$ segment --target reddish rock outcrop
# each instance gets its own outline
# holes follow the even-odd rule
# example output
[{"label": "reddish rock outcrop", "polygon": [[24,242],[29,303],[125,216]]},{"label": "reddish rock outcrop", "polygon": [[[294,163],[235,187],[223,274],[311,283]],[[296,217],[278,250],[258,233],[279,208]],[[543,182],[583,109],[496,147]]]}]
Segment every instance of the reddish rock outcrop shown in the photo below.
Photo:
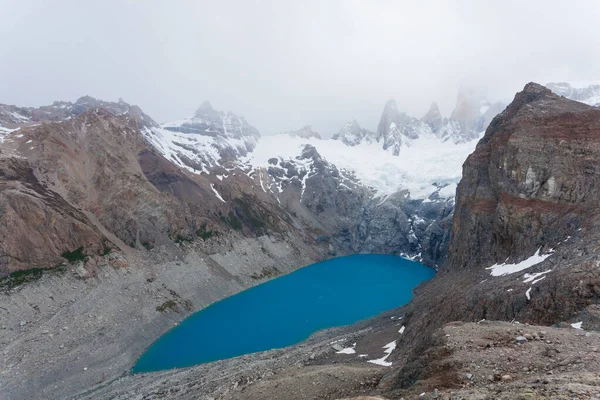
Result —
[{"label": "reddish rock outcrop", "polygon": [[222,233],[239,237],[293,231],[301,235],[284,211],[262,192],[257,190],[245,174],[234,175],[225,181],[220,181],[213,175],[197,175],[184,172],[155,151],[147,142],[139,127],[144,123],[139,113],[115,115],[111,107],[93,109],[63,121],[21,125],[19,130],[10,134],[0,148],[0,239],[0,277],[18,269],[51,267],[65,260],[59,255],[82,247],[85,255],[102,254],[107,248],[126,251],[131,247],[142,249],[194,240],[201,236],[214,237]]},{"label": "reddish rock outcrop", "polygon": [[[559,97],[540,85],[529,83],[507,108],[493,120],[477,147],[463,165],[463,176],[458,189],[448,261],[431,281],[418,291],[412,304],[407,307],[403,321],[407,329],[399,339],[394,383],[388,388],[405,388],[422,378],[427,367],[420,357],[433,343],[432,333],[444,323],[452,321],[509,320],[550,325],[562,321],[583,320],[586,327],[593,327],[585,307],[600,303],[600,233],[597,227],[600,220],[600,109]],[[503,276],[491,276],[488,268],[497,263],[518,263],[532,256],[539,248],[542,253],[555,252],[546,260],[525,270]],[[544,273],[543,278],[534,282],[525,279],[525,273]]]},{"label": "reddish rock outcrop", "polygon": [[494,119],[474,153],[468,157],[463,167],[463,177],[458,189],[452,241],[449,256],[449,268],[488,266],[505,260],[518,261],[534,253],[537,248],[548,249],[575,233],[581,226],[591,226],[598,213],[600,198],[600,109],[561,98],[538,84],[528,84],[505,111]]}]

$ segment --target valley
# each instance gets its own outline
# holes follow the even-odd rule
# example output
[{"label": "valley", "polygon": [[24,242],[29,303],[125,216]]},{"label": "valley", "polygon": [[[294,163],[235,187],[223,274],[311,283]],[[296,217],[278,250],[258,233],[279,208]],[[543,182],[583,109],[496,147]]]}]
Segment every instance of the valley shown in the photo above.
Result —
[{"label": "valley", "polygon": [[[0,105],[0,205],[1,209],[0,304],[2,353],[0,390],[8,399],[61,398],[272,398],[279,384],[294,386],[285,377],[297,376],[326,399],[361,393],[400,396],[461,388],[462,380],[428,382],[427,351],[442,351],[437,331],[454,321],[502,320],[545,325],[564,323],[567,337],[580,333],[569,325],[580,322],[586,331],[597,329],[596,305],[600,295],[596,229],[598,112],[594,88],[585,91],[569,90],[565,84],[550,84],[579,101],[566,99],[537,84],[528,84],[507,108],[459,94],[456,110],[445,120],[434,105],[422,120],[399,113],[394,102],[387,102],[376,133],[350,122],[333,139],[322,139],[309,128],[264,138],[241,117],[216,111],[205,102],[190,119],[159,125],[135,106],[83,97],[74,103],[60,102],[36,109]],[[148,346],[191,313],[252,286],[318,261],[356,253],[403,255],[439,270],[431,281],[416,288],[412,303],[355,325],[322,331],[294,346],[179,370],[130,376],[127,372]],[[356,356],[340,354],[333,346],[339,339],[343,350],[356,344]],[[357,358],[364,353],[391,364],[376,365]],[[535,255],[542,256],[523,270],[513,267]],[[517,271],[503,275],[493,273],[498,266]],[[333,375],[341,378],[334,385],[324,377]],[[585,337],[596,343],[597,331]]]}]

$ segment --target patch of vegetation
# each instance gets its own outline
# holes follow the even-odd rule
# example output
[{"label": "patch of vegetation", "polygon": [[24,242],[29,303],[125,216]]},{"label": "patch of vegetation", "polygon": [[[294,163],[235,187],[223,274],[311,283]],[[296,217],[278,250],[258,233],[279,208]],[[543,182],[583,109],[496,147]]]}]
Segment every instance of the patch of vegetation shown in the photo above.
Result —
[{"label": "patch of vegetation", "polygon": [[252,279],[259,280],[270,278],[277,276],[281,273],[280,272],[276,267],[264,267],[260,273],[254,273],[250,276]]},{"label": "patch of vegetation", "polygon": [[168,300],[159,306],[155,307],[158,312],[165,312],[168,310],[176,311],[177,305],[177,303],[173,300]]},{"label": "patch of vegetation", "polygon": [[221,217],[222,221],[229,225],[232,228],[236,230],[241,230],[242,228],[242,221],[231,211],[230,211],[227,216],[221,215]]},{"label": "patch of vegetation", "polygon": [[191,235],[187,235],[177,234],[177,236],[174,242],[180,244],[185,242],[189,243],[193,242],[193,236]]},{"label": "patch of vegetation", "polygon": [[6,277],[0,280],[0,288],[3,289],[10,290],[27,283],[33,282],[39,280],[44,274],[62,272],[66,270],[66,264],[60,264],[56,266],[49,268],[34,268],[25,270],[21,270],[15,271]]},{"label": "patch of vegetation", "polygon": [[105,245],[104,246],[102,256],[105,256],[111,253],[112,249],[109,247]]},{"label": "patch of vegetation", "polygon": [[325,209],[323,205],[319,204],[317,204],[316,209],[317,213],[321,213],[325,211]]},{"label": "patch of vegetation", "polygon": [[147,249],[147,250],[151,250],[153,249],[153,245],[147,241],[145,241],[141,243],[143,247]]},{"label": "patch of vegetation", "polygon": [[71,252],[66,251],[61,254],[62,257],[66,259],[70,262],[73,262],[85,260],[87,257],[83,252],[83,247],[79,247],[79,248]]},{"label": "patch of vegetation", "polygon": [[215,232],[211,230],[207,230],[207,225],[208,224],[204,223],[200,226],[200,228],[196,230],[196,235],[202,239],[202,240],[206,240],[210,238],[215,235]]},{"label": "patch of vegetation", "polygon": [[156,307],[157,312],[165,312],[169,310],[179,312],[179,306],[181,305],[185,310],[189,312],[193,311],[193,306],[191,301],[186,299],[187,300],[175,300],[171,299]]}]

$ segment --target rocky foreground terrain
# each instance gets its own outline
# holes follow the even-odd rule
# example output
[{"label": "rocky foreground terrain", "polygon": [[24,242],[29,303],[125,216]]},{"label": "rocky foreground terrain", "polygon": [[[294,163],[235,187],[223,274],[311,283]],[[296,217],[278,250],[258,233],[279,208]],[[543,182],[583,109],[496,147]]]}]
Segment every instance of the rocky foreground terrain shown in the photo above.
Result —
[{"label": "rocky foreground terrain", "polygon": [[[161,128],[138,109],[122,103],[101,103],[89,98],[73,103],[58,103],[42,110],[1,108],[2,139],[0,147],[0,270],[2,277],[0,299],[0,392],[7,399],[249,398],[334,399],[361,395],[388,398],[598,398],[598,342],[600,290],[598,158],[600,150],[600,109],[560,97],[538,84],[528,84],[493,121],[464,165],[455,203],[431,197],[415,201],[402,192],[378,202],[370,189],[307,145],[293,162],[280,157],[269,161],[270,167],[248,170],[231,160],[197,167],[215,169],[210,173],[194,173],[182,158],[186,152],[168,153],[156,141],[185,134],[181,129],[203,129],[222,145],[219,161],[254,151],[254,143],[238,132],[256,134],[231,114],[213,113],[205,107],[191,119]],[[127,371],[150,343],[193,311],[267,279],[324,258],[362,250],[397,253],[422,251],[421,260],[440,267],[436,277],[416,290],[413,302],[369,321],[319,333],[296,346],[173,371],[130,376]],[[441,130],[434,108],[422,122],[390,111],[386,139],[398,133],[408,143],[411,130],[394,129],[405,123]],[[237,154],[230,153],[221,133],[234,141]],[[372,133],[360,131],[352,137],[367,141]],[[366,362],[364,355],[381,360],[376,364]],[[177,141],[193,154],[198,149]]]}]

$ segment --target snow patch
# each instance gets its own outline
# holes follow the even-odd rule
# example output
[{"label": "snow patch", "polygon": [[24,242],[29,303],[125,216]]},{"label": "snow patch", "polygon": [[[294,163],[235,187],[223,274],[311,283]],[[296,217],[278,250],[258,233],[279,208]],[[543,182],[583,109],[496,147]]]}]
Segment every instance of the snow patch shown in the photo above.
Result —
[{"label": "snow patch", "polygon": [[515,273],[529,268],[542,262],[553,254],[555,250],[551,249],[548,253],[542,255],[540,254],[541,248],[539,248],[534,255],[518,263],[514,264],[509,264],[505,263],[501,264],[495,264],[488,268],[485,268],[491,270],[491,276],[503,276]]},{"label": "snow patch", "polygon": [[211,188],[218,199],[223,202],[226,203],[226,202],[222,197],[219,192],[215,189],[214,184],[210,183]]},{"label": "snow patch", "polygon": [[526,292],[526,296],[527,300],[530,300],[531,299],[531,295],[530,295],[532,288],[530,287]]},{"label": "snow patch", "polygon": [[356,352],[355,350],[356,344],[355,342],[352,346],[353,347],[344,348],[341,350],[336,352],[336,354],[355,354]]},{"label": "snow patch", "polygon": [[572,322],[571,326],[576,329],[582,330],[583,329],[582,327],[583,321],[579,321],[581,322],[573,323]]},{"label": "snow patch", "polygon": [[552,271],[551,269],[547,270],[542,272],[530,274],[528,273],[524,274],[523,279],[524,277],[523,283],[535,282],[540,280],[538,278]]},{"label": "snow patch", "polygon": [[381,358],[372,360],[368,360],[369,363],[371,363],[383,366],[391,366],[393,362],[387,362],[386,360],[390,355],[392,352],[396,347],[396,341],[393,341],[382,347],[386,350],[384,350],[385,356]]}]

